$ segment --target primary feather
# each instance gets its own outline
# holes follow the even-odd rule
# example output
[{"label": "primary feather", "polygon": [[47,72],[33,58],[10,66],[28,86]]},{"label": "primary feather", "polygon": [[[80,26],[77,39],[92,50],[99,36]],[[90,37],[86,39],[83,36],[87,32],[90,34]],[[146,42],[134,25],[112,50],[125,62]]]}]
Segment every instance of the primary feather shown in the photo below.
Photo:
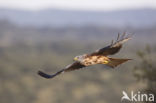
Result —
[{"label": "primary feather", "polygon": [[123,43],[129,40],[130,38],[131,40],[131,36],[127,35],[125,34],[127,33],[122,33],[124,34],[120,36],[120,35],[119,33],[116,41],[116,42],[111,41],[113,42],[109,45],[103,48],[102,48],[91,54],[89,55],[103,55],[107,56],[108,55],[112,55],[118,52],[119,52],[119,51],[121,48]]}]

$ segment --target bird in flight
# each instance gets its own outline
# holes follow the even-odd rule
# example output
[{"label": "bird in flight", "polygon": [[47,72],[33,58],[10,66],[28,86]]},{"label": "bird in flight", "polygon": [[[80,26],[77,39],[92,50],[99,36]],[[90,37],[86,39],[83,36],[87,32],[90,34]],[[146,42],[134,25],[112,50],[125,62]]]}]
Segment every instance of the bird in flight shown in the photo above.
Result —
[{"label": "bird in flight", "polygon": [[108,66],[112,68],[114,68],[123,63],[129,60],[132,60],[130,59],[113,58],[108,56],[109,55],[113,55],[117,53],[122,48],[122,44],[132,38],[130,37],[132,36],[130,36],[125,33],[123,33],[123,35],[118,34],[118,36],[115,42],[113,42],[113,39],[111,44],[103,48],[99,49],[94,52],[90,54],[85,54],[78,56],[77,55],[74,59],[75,62],[67,66],[63,69],[59,71],[54,74],[50,75],[45,73],[41,71],[38,71],[38,75],[42,76],[43,77],[48,79],[53,78],[58,75],[65,72],[69,72],[75,70],[76,70],[89,66],[97,64],[103,64]]}]

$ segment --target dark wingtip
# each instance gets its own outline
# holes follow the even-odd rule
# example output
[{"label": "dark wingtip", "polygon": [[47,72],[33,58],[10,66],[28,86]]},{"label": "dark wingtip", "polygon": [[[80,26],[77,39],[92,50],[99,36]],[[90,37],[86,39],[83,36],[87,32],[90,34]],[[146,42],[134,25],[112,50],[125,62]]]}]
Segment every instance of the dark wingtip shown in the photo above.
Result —
[{"label": "dark wingtip", "polygon": [[38,73],[36,73],[42,77],[49,79],[53,77],[53,76],[47,74],[41,71],[38,71]]}]

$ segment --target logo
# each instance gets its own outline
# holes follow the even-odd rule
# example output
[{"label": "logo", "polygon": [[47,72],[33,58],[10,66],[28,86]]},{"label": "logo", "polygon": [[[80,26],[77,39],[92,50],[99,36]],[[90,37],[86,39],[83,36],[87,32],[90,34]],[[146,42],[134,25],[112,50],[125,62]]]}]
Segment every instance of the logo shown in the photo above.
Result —
[{"label": "logo", "polygon": [[142,101],[140,102],[147,101],[154,101],[155,97],[154,99],[154,94],[150,94],[142,93],[139,91],[135,93],[134,93],[132,90],[130,95],[129,95],[124,91],[122,91],[123,97],[122,95],[121,101],[125,100],[132,101]]}]

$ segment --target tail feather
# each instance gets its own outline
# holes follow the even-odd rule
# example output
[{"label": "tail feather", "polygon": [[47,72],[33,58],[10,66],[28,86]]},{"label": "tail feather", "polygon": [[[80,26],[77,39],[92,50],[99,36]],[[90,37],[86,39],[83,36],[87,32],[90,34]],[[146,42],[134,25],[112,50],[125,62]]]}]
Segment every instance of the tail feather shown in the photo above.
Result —
[{"label": "tail feather", "polygon": [[105,65],[107,65],[113,68],[116,67],[121,64],[129,60],[132,60],[130,59],[124,59],[112,58],[108,58],[111,60]]},{"label": "tail feather", "polygon": [[52,75],[47,74],[41,71],[38,71],[38,75],[40,75],[40,76],[48,79],[53,78],[58,75],[64,72],[64,70],[62,70]]}]

